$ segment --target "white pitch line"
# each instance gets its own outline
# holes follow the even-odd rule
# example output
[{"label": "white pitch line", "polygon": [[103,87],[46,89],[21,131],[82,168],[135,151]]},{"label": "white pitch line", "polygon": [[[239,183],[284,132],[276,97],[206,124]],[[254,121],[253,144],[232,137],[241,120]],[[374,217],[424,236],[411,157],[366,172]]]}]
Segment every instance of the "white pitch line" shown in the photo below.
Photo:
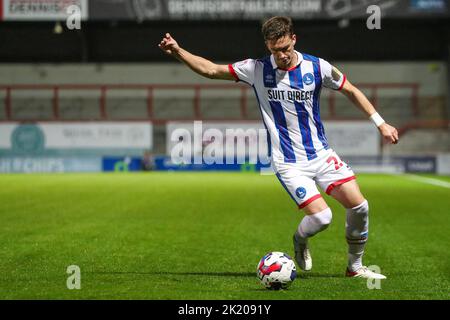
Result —
[{"label": "white pitch line", "polygon": [[425,183],[438,186],[444,187],[446,188],[450,188],[450,183],[441,180],[430,178],[420,176],[411,174],[410,174],[403,176],[409,179]]}]

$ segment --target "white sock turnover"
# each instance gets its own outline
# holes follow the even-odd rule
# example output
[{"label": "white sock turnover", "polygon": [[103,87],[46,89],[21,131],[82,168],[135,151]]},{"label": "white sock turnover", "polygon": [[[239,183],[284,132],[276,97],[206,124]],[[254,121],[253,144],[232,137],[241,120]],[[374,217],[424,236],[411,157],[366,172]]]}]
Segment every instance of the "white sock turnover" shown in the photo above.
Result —
[{"label": "white sock turnover", "polygon": [[348,245],[348,269],[351,271],[355,271],[362,267],[362,258],[368,237],[368,229],[369,219],[368,215],[369,211],[369,206],[366,199],[364,202],[357,206],[346,210],[346,237]]}]

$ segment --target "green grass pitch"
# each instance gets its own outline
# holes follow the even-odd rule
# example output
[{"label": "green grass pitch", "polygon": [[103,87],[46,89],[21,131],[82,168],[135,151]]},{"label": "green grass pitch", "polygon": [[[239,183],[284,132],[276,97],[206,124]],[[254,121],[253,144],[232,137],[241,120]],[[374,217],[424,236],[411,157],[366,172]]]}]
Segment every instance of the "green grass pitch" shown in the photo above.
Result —
[{"label": "green grass pitch", "polygon": [[[302,215],[275,177],[246,173],[155,173],[118,174],[0,175],[0,299],[282,299],[449,299],[450,295],[450,193],[448,188],[413,181],[401,176],[377,175],[358,175],[358,181],[370,205],[370,233],[364,263],[379,266],[388,279],[381,282],[381,289],[368,289],[365,280],[344,278],[346,264],[345,212],[332,198],[325,196],[334,214],[332,226],[312,239],[313,271],[307,274],[301,272],[288,291],[270,291],[263,288],[256,278],[256,266],[260,258],[269,251],[283,251],[292,255],[292,235]],[[68,265],[78,265],[81,271],[81,290],[67,290]],[[433,177],[447,182],[450,178]]]}]

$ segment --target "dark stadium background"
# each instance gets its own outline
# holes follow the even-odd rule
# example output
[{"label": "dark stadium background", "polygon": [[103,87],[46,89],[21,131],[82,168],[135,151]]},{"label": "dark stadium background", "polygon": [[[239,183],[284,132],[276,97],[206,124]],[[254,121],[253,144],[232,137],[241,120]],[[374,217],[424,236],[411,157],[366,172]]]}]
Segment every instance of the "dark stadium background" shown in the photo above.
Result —
[{"label": "dark stadium background", "polygon": [[[305,5],[305,10],[251,12],[247,3],[269,7],[283,0],[224,0],[246,9],[237,13],[205,11],[193,14],[188,7],[208,2],[215,11],[218,2],[203,0],[185,1],[185,12],[172,13],[169,3],[181,5],[181,0],[72,0],[89,6],[80,30],[69,30],[61,18],[36,19],[37,12],[18,11],[19,18],[8,17],[4,5],[21,1],[0,0],[0,189],[0,246],[3,252],[0,261],[0,299],[376,299],[449,299],[448,269],[450,160],[450,3],[446,0],[320,0],[296,1]],[[344,210],[328,197],[335,219],[329,230],[314,241],[315,270],[309,275],[301,275],[288,292],[276,293],[262,289],[255,276],[256,262],[268,251],[291,251],[292,232],[302,216],[273,175],[260,175],[255,166],[187,166],[170,164],[167,144],[171,119],[191,123],[195,120],[223,122],[224,126],[239,123],[261,124],[253,92],[240,84],[204,80],[161,52],[156,46],[167,31],[186,49],[220,64],[268,55],[260,31],[262,20],[273,15],[292,15],[298,40],[296,50],[325,58],[339,67],[362,88],[386,120],[399,128],[401,138],[399,146],[359,141],[359,146],[377,151],[368,155],[356,148],[341,156],[356,170],[359,182],[371,205],[371,233],[366,261],[380,265],[388,277],[381,290],[368,290],[364,282],[350,282],[342,276],[345,267]],[[150,150],[119,147],[84,149],[47,150],[45,144],[55,137],[45,137],[41,127],[94,124],[90,132],[115,121],[126,124],[131,132],[134,125],[151,125],[152,145]],[[348,123],[361,122],[372,129],[370,121],[340,95],[324,90],[321,105],[326,130],[354,136],[354,131],[344,132]],[[366,29],[367,7],[373,4],[383,7],[380,31]],[[80,265],[82,277],[81,290],[67,290],[67,266]],[[148,151],[156,162],[147,173],[141,162]],[[311,11],[313,4],[319,4],[319,10]],[[58,0],[44,0],[53,6]],[[11,139],[1,135],[11,131]],[[40,1],[25,0],[30,5]]]},{"label": "dark stadium background", "polygon": [[[218,61],[234,61],[250,55],[259,57],[267,54],[260,33],[261,20],[231,21],[141,21],[100,21],[84,23],[81,30],[57,35],[53,34],[54,22],[28,23],[9,22],[0,24],[0,38],[2,42],[0,58],[4,62],[173,62],[168,58],[154,48],[167,30],[178,37],[184,46]],[[408,60],[412,61],[435,60],[447,61],[449,58],[450,22],[448,17],[430,18],[402,19],[387,18],[382,20],[382,29],[371,32],[367,32],[365,19],[349,19],[349,27],[339,27],[339,20],[316,20],[294,19],[295,29],[299,36],[299,44],[304,52],[313,52],[319,56],[332,57],[336,60],[361,61],[377,61]]]}]

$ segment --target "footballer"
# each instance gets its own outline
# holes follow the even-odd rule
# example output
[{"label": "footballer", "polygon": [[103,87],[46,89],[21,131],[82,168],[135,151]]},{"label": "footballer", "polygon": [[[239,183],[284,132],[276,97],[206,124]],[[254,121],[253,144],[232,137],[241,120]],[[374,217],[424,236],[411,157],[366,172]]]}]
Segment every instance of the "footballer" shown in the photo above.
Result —
[{"label": "footballer", "polygon": [[363,265],[362,258],[368,237],[369,215],[369,205],[359,188],[354,172],[333,150],[328,143],[320,115],[320,95],[322,87],[341,92],[375,124],[383,138],[395,145],[399,140],[397,130],[383,120],[363,93],[350,82],[343,73],[324,59],[296,51],[296,36],[294,32],[292,20],[288,17],[275,16],[265,21],[262,27],[262,34],[267,48],[272,54],[262,59],[248,59],[227,65],[220,65],[193,54],[180,47],[176,41],[168,32],[158,45],[162,50],[185,64],[195,72],[207,78],[240,81],[253,87],[268,135],[269,148],[272,165],[281,184],[305,215],[298,226],[293,238],[295,259],[300,268],[305,271],[312,270],[312,259],[308,239],[327,228],[332,219],[332,212],[320,193],[318,187],[337,200],[346,209],[346,237],[348,245],[348,263],[345,274],[349,277],[358,277],[376,279],[386,279],[384,275],[372,271]]}]

